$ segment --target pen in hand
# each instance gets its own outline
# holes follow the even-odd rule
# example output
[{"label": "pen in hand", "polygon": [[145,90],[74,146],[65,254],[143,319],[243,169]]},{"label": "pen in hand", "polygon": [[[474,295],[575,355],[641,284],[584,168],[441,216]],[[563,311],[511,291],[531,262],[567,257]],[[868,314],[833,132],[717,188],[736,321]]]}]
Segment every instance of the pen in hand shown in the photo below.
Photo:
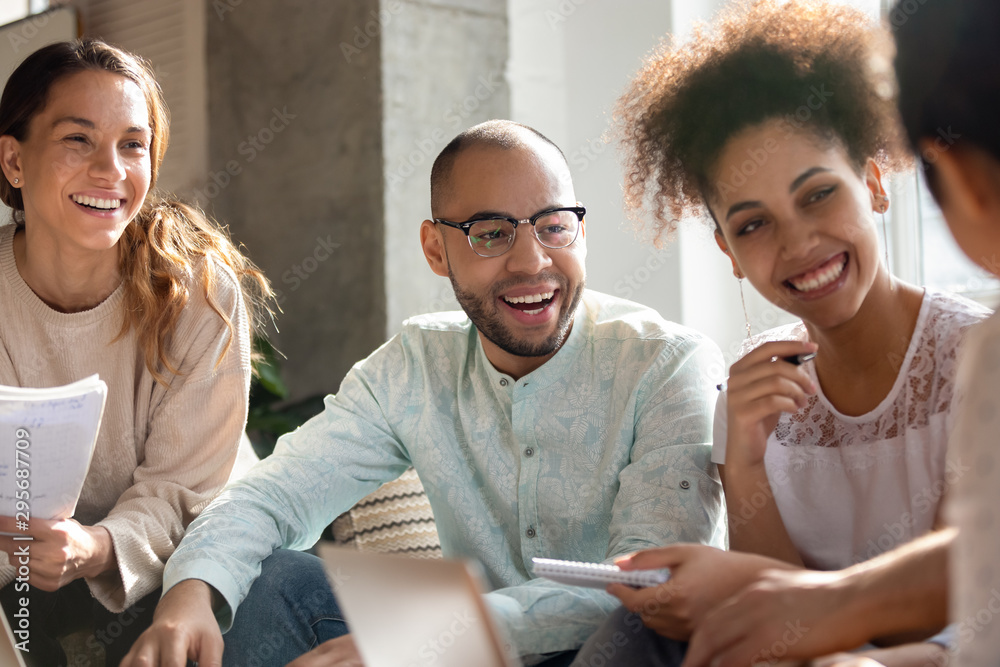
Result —
[{"label": "pen in hand", "polygon": [[[772,358],[772,361],[776,361],[781,360],[789,363],[793,365],[798,366],[812,360],[816,357],[816,352],[809,352],[811,353],[806,353],[781,357],[776,357]],[[722,391],[726,390],[726,382],[717,384],[717,390]]]}]

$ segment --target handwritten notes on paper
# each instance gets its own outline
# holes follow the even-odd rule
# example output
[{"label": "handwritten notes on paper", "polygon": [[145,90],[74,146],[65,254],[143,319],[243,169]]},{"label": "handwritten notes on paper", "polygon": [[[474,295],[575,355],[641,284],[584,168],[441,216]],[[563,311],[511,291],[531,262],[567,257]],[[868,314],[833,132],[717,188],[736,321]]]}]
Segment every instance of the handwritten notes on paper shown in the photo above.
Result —
[{"label": "handwritten notes on paper", "polygon": [[106,384],[95,375],[65,386],[41,389],[0,386],[0,515],[24,518],[63,519],[73,515],[90,463],[98,435],[107,392]]}]

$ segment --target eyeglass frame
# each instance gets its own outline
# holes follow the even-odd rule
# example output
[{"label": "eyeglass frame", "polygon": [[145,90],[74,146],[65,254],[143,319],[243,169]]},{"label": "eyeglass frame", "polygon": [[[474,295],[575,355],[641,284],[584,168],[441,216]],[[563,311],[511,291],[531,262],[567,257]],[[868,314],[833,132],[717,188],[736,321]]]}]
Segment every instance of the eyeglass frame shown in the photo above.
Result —
[{"label": "eyeglass frame", "polygon": [[[463,231],[468,239],[470,246],[479,257],[490,258],[502,256],[513,246],[518,226],[522,224],[530,224],[532,228],[532,234],[538,243],[548,249],[564,249],[574,244],[578,238],[583,225],[586,209],[583,205],[572,207],[558,207],[545,209],[525,219],[517,219],[500,215],[493,215],[471,219],[463,222],[454,222],[439,218],[434,218],[432,222],[442,224]],[[476,251],[470,233],[471,227],[477,223],[491,220],[505,220],[511,223],[514,229],[511,239],[506,248],[500,253],[496,255],[483,255]],[[568,211],[576,214],[579,224],[572,241],[563,246],[554,247],[546,245],[538,236],[535,224],[540,217],[562,211]]]}]

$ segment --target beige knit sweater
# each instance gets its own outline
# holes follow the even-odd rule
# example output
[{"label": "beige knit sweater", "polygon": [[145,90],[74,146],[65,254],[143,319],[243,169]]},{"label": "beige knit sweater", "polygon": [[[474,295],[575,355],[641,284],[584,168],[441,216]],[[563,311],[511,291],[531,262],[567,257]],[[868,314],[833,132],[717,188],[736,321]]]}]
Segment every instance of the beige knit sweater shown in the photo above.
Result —
[{"label": "beige knit sweater", "polygon": [[[182,313],[170,344],[169,357],[181,372],[168,389],[154,379],[145,366],[134,330],[114,341],[122,323],[123,291],[121,287],[94,309],[72,314],[56,312],[39,299],[19,276],[13,252],[14,225],[0,226],[0,384],[27,387],[59,386],[96,373],[108,384],[107,402],[95,451],[75,514],[80,524],[106,526],[114,543],[117,568],[87,581],[93,595],[114,613],[122,611],[161,585],[163,566],[183,536],[186,527],[228,481],[246,419],[250,372],[249,329],[237,280],[231,271],[218,267],[216,302],[231,317],[238,336],[217,367],[216,363],[230,334],[223,321],[208,305],[199,284],[191,285],[189,302]],[[0,552],[0,587],[10,582],[15,574],[4,553]]]}]

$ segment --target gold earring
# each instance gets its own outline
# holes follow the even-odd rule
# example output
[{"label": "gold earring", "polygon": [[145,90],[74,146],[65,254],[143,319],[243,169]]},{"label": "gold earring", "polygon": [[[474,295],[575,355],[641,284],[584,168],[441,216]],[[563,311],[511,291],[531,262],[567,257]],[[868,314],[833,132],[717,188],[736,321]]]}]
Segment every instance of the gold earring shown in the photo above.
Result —
[{"label": "gold earring", "polygon": [[752,333],[751,326],[745,301],[743,286],[743,276],[739,274],[738,279],[739,288],[740,290],[741,302],[744,314],[746,327],[746,338],[749,339],[752,337]]}]

